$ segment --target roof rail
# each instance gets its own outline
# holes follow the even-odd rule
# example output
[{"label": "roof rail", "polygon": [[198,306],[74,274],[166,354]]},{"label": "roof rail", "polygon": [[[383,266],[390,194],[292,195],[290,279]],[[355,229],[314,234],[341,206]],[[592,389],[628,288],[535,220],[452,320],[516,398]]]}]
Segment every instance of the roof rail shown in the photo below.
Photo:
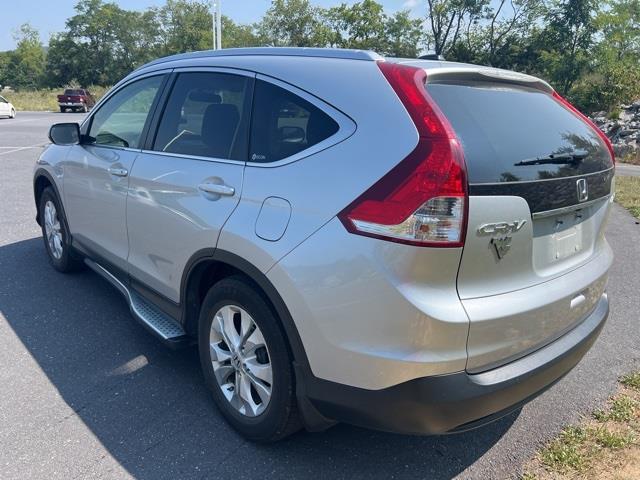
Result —
[{"label": "roof rail", "polygon": [[285,47],[254,47],[252,48],[233,48],[217,50],[210,50],[191,52],[164,57],[150,62],[138,68],[139,69],[155,65],[178,60],[201,58],[233,56],[291,56],[314,57],[371,61],[377,61],[384,58],[372,51],[364,50],[329,48]]}]

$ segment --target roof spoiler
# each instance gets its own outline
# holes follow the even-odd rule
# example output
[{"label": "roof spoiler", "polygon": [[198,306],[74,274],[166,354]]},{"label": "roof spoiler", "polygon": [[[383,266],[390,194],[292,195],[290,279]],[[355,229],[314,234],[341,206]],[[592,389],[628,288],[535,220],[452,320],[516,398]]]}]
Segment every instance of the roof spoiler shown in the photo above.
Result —
[{"label": "roof spoiler", "polygon": [[441,54],[430,53],[432,54],[426,54],[418,57],[419,59],[424,60],[425,60],[446,61],[444,56]]},{"label": "roof spoiler", "polygon": [[451,66],[451,67],[428,69],[428,82],[433,83],[453,81],[479,81],[511,84],[515,84],[532,88],[551,94],[555,91],[547,82],[536,77],[520,73],[488,67],[470,66]]}]

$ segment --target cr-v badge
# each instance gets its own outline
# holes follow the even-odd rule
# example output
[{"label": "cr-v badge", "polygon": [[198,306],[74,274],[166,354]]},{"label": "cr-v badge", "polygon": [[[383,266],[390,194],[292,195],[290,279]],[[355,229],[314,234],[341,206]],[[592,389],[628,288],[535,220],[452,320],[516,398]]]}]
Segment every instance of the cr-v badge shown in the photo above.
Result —
[{"label": "cr-v badge", "polygon": [[485,224],[478,227],[477,231],[479,235],[493,235],[490,241],[490,245],[494,247],[498,259],[502,259],[507,254],[511,247],[512,234],[516,233],[523,228],[527,221],[524,219],[510,222],[501,222]]}]

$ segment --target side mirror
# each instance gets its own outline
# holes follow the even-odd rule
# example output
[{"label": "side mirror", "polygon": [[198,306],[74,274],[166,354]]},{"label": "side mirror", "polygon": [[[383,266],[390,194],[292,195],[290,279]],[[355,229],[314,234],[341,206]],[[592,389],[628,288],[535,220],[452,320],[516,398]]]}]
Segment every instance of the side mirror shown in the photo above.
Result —
[{"label": "side mirror", "polygon": [[80,128],[78,123],[58,123],[51,126],[49,133],[49,138],[51,142],[57,145],[75,145],[80,143]]}]

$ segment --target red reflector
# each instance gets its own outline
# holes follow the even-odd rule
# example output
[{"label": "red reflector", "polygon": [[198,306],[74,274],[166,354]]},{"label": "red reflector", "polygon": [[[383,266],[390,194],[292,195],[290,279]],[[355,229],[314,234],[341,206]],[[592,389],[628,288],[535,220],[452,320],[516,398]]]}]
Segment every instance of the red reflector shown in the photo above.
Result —
[{"label": "red reflector", "polygon": [[458,247],[464,244],[468,204],[466,170],[461,146],[449,122],[425,90],[426,72],[418,68],[392,63],[380,62],[379,67],[405,107],[417,129],[419,136],[418,143],[410,154],[338,215],[349,232],[412,245]]},{"label": "red reflector", "polygon": [[606,145],[612,158],[612,161],[615,165],[615,154],[611,142],[607,136],[599,128],[593,121],[583,114],[567,100],[555,91],[554,90],[553,95],[554,99],[577,116],[579,118],[593,129],[600,137]]}]

